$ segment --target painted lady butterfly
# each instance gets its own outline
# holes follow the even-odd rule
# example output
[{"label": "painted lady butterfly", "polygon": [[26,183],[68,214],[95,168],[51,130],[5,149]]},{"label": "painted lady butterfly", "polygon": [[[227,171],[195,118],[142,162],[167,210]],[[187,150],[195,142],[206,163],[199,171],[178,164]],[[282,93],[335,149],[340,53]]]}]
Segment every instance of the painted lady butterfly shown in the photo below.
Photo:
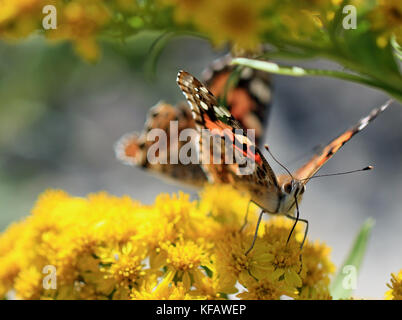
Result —
[{"label": "painted lady butterfly", "polygon": [[[199,187],[208,181],[212,183],[228,183],[240,190],[244,190],[250,194],[252,202],[259,206],[262,210],[259,217],[253,243],[247,253],[252,249],[263,213],[284,215],[296,221],[289,237],[298,221],[306,222],[305,240],[308,228],[308,220],[300,219],[298,207],[307,183],[336,152],[357,133],[363,129],[382,112],[387,108],[391,101],[374,110],[355,125],[334,139],[319,151],[306,163],[292,174],[285,168],[288,174],[276,175],[257,146],[263,135],[264,120],[269,112],[271,103],[270,81],[266,73],[247,68],[235,69],[227,64],[232,59],[228,56],[219,60],[204,72],[206,86],[186,71],[180,71],[177,78],[178,84],[190,106],[191,112],[185,103],[180,103],[175,107],[164,102],[159,103],[149,111],[144,131],[140,134],[130,133],[123,136],[117,143],[115,148],[117,157],[126,163],[139,166],[177,182]],[[238,174],[240,164],[235,162],[228,163],[224,160],[217,164],[204,161],[200,164],[172,164],[169,160],[171,148],[181,148],[185,143],[169,136],[169,127],[172,120],[178,121],[178,133],[187,128],[195,128],[200,132],[206,128],[221,140],[220,146],[225,151],[226,145],[224,141],[227,137],[231,141],[233,150],[252,160],[254,166],[251,174]],[[168,135],[168,145],[163,152],[167,153],[167,164],[154,163],[147,152],[153,143],[147,140],[148,133],[155,128],[163,129]],[[216,146],[203,150],[203,135],[200,133],[199,146],[200,159],[207,155],[209,160]],[[244,129],[254,129],[257,142],[251,141]],[[278,164],[267,146],[264,146]],[[225,160],[225,152],[219,155]],[[237,130],[244,130],[240,135]],[[372,169],[368,167],[362,170]]]},{"label": "painted lady butterfly", "polygon": [[[209,175],[211,182],[220,183],[230,183],[236,188],[247,191],[251,196],[251,201],[258,205],[262,209],[257,226],[257,230],[263,213],[278,214],[287,216],[296,221],[293,228],[298,221],[306,222],[306,237],[308,225],[308,220],[299,219],[298,205],[305,190],[305,185],[338,150],[356,134],[363,129],[382,112],[387,108],[391,101],[389,101],[379,108],[375,109],[367,116],[361,119],[357,124],[334,139],[318,153],[313,156],[310,160],[295,172],[281,175],[275,175],[268,162],[255,144],[244,135],[237,134],[233,129],[242,128],[241,123],[234,118],[226,108],[220,105],[217,99],[203,84],[190,74],[184,71],[180,71],[177,78],[177,82],[189,104],[198,130],[206,129],[215,130],[217,136],[225,139],[224,129],[232,130],[232,141],[239,141],[244,145],[241,149],[245,156],[251,157],[255,164],[254,171],[249,175],[238,175],[238,163],[229,164],[225,163],[219,164],[202,164],[204,169]],[[199,142],[202,146],[202,137]],[[367,166],[366,170],[372,168]],[[248,251],[253,247],[254,243]]]}]

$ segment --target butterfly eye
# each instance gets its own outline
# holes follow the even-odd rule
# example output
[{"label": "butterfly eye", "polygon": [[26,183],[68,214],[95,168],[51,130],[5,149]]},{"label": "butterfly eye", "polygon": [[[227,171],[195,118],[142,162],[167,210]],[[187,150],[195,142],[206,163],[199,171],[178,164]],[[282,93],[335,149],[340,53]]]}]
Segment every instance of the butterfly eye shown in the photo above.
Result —
[{"label": "butterfly eye", "polygon": [[292,190],[292,186],[291,183],[288,183],[283,186],[283,190],[287,193],[290,194]]}]

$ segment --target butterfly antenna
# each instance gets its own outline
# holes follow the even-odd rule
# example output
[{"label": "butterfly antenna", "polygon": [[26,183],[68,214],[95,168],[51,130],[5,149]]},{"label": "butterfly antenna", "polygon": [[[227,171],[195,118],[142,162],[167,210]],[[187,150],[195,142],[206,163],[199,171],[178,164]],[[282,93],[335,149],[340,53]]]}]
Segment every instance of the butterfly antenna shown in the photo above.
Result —
[{"label": "butterfly antenna", "polygon": [[280,162],[276,159],[270,150],[268,145],[264,145],[265,148],[276,163],[278,163],[282,168],[286,170],[286,171],[290,176],[293,179],[291,180],[295,180],[293,176],[289,170]]},{"label": "butterfly antenna", "polygon": [[343,175],[360,172],[364,171],[368,171],[373,169],[375,167],[370,165],[370,166],[365,167],[361,169],[353,170],[344,172],[336,173],[325,174],[319,175],[315,175],[311,177],[299,180],[302,181],[309,180],[315,178],[323,177],[336,176]]}]

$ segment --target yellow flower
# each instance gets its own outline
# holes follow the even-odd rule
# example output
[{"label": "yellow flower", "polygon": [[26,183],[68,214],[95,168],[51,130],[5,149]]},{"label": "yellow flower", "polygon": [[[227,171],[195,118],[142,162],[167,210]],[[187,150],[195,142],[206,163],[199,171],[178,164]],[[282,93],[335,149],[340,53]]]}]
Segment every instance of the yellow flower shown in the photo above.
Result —
[{"label": "yellow flower", "polygon": [[268,262],[271,258],[267,248],[259,241],[257,241],[252,251],[251,251],[246,255],[247,250],[252,242],[252,234],[246,235],[240,233],[239,228],[236,230],[226,230],[223,234],[221,238],[217,240],[216,244],[214,270],[217,274],[218,288],[219,291],[228,293],[232,293],[236,292],[235,286],[236,282],[245,283],[249,279],[261,278],[265,276],[269,275],[268,270],[269,267]]},{"label": "yellow flower", "polygon": [[302,254],[303,260],[303,267],[305,270],[305,275],[302,280],[303,284],[298,299],[311,299],[315,300],[332,299],[328,289],[330,281],[330,277],[335,271],[335,265],[329,260],[330,248],[316,241],[315,243],[307,242],[303,248]]},{"label": "yellow flower", "polygon": [[17,297],[23,299],[35,300],[40,299],[43,288],[42,280],[44,276],[36,267],[32,266],[21,271],[15,279],[14,288],[16,292]]},{"label": "yellow flower", "polygon": [[318,44],[324,40],[325,40],[325,34],[323,31],[334,17],[336,12],[339,8],[339,1],[323,0],[303,0],[299,1],[289,1],[276,9],[277,10],[276,14],[281,18],[277,19],[273,19],[277,22],[273,28],[284,37],[289,37],[301,40],[313,41]]},{"label": "yellow flower", "polygon": [[193,283],[201,283],[201,280],[204,276],[201,270],[201,266],[205,265],[209,265],[209,260],[206,251],[205,244],[202,242],[196,243],[192,241],[182,241],[182,240],[173,244],[169,243],[163,244],[161,248],[166,252],[166,261],[167,273],[172,273],[177,281],[182,281],[185,288],[188,290]]},{"label": "yellow flower", "polygon": [[161,0],[157,1],[162,5],[174,7],[174,17],[177,22],[182,23],[192,21],[196,17],[202,17],[204,12],[206,11],[209,5],[209,0]]},{"label": "yellow flower", "polygon": [[54,0],[47,3],[43,0],[21,0],[17,1],[3,0],[0,3],[0,35],[6,38],[6,39],[26,37],[39,27],[42,16],[42,8],[47,4],[54,4]]},{"label": "yellow flower", "polygon": [[76,0],[67,3],[59,10],[60,16],[58,19],[58,25],[56,30],[48,30],[47,33],[48,38],[54,40],[67,39],[72,41],[75,45],[75,49],[78,54],[89,61],[96,61],[99,57],[99,49],[95,39],[98,34],[107,24],[110,21],[111,15],[110,11],[102,1],[92,0]]},{"label": "yellow flower", "polygon": [[391,283],[386,285],[391,289],[386,292],[386,299],[389,300],[402,300],[402,270],[400,270],[398,274],[391,274]]},{"label": "yellow flower", "polygon": [[0,273],[0,298],[5,297],[8,292],[13,288],[14,282],[16,278],[21,271],[21,260],[26,258],[18,251],[15,251],[0,257],[0,266],[1,264]]},{"label": "yellow flower", "polygon": [[214,274],[212,277],[202,277],[199,282],[194,283],[195,290],[190,291],[190,294],[196,298],[194,299],[200,299],[201,297],[206,299],[209,300],[219,300],[223,299],[222,294],[219,292],[218,287],[218,283],[217,278]]},{"label": "yellow flower", "polygon": [[402,43],[402,2],[398,0],[378,0],[376,6],[371,13],[370,17],[372,24],[372,29],[380,34],[377,38],[377,43],[380,47],[384,47],[388,44],[389,38],[393,35],[395,35],[396,39],[399,43]]},{"label": "yellow flower", "polygon": [[[237,282],[246,288],[248,292],[240,294],[240,298],[278,299],[282,294],[297,298],[328,298],[328,276],[332,266],[328,258],[328,249],[323,245],[306,243],[302,273],[300,270],[300,255],[301,227],[296,228],[295,235],[287,245],[286,241],[293,222],[282,219],[272,219],[267,222],[263,221],[253,249],[246,254],[253,240],[255,223],[251,222],[240,232],[248,202],[248,198],[225,186],[216,185],[204,190],[199,201],[190,201],[187,194],[158,196],[154,204],[145,206],[125,196],[115,197],[103,192],[89,195],[85,198],[73,197],[62,191],[48,190],[40,196],[29,217],[10,226],[0,238],[0,293],[3,298],[14,288],[18,298],[29,299],[226,299],[230,293],[238,293]],[[42,268],[48,265],[54,266],[56,270],[57,288],[44,290]],[[254,212],[250,212],[250,220],[255,220]],[[221,204],[219,199],[224,200],[232,205]]]},{"label": "yellow flower", "polygon": [[297,235],[301,235],[300,230],[300,225],[296,228],[288,242],[288,237],[294,222],[288,219],[282,218],[275,218],[266,225],[264,236],[265,241],[270,244],[269,249],[270,257],[269,261],[270,265],[269,268],[272,273],[272,277],[279,280],[284,281],[288,288],[293,289],[301,287],[302,283],[302,277],[305,273],[305,269],[303,268],[301,263],[302,259],[300,248],[301,242],[296,240]]},{"label": "yellow flower", "polygon": [[200,15],[196,16],[194,22],[200,30],[205,32],[216,45],[220,46],[226,43],[230,43],[235,47],[242,49],[254,51],[258,48],[261,41],[260,36],[266,29],[266,24],[262,16],[264,9],[267,5],[266,1],[262,0],[249,1],[243,0],[228,0],[214,1],[210,0]]},{"label": "yellow flower", "polygon": [[285,287],[283,283],[279,283],[266,278],[260,281],[254,281],[247,287],[247,291],[241,293],[237,295],[240,299],[245,300],[279,300],[281,296],[286,295],[290,295],[288,296],[295,295]]},{"label": "yellow flower", "polygon": [[104,275],[104,280],[110,279],[114,281],[117,287],[122,287],[126,289],[130,289],[134,286],[136,286],[142,281],[144,276],[146,273],[144,269],[145,265],[143,261],[146,257],[146,249],[140,246],[134,246],[132,242],[128,242],[119,248],[108,249],[104,250],[100,249],[101,253],[99,255],[101,266],[100,270]]},{"label": "yellow flower", "polygon": [[[232,188],[230,185],[220,185],[219,188],[220,192],[216,192],[217,187],[213,185],[208,185],[200,192],[200,209],[209,215],[220,224],[223,224],[227,227],[237,227],[243,224],[249,202],[249,197],[245,194],[240,193]],[[249,208],[249,225],[253,224],[256,220],[257,214],[256,206],[251,204]]]},{"label": "yellow flower", "polygon": [[156,290],[152,291],[133,291],[130,296],[132,300],[191,300],[195,298],[189,294],[183,283],[180,282],[176,284],[171,284],[170,286],[166,285],[160,285]]}]

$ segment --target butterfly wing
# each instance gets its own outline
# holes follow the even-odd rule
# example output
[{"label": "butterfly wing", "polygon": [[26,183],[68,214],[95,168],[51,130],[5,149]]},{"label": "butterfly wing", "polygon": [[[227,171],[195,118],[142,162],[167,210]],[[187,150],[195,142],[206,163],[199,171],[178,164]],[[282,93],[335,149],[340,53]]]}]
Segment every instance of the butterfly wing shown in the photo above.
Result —
[{"label": "butterfly wing", "polygon": [[[233,117],[226,107],[219,104],[215,96],[198,80],[190,74],[184,71],[180,71],[178,75],[177,80],[179,86],[187,100],[191,108],[196,127],[199,131],[201,136],[200,141],[200,150],[202,166],[207,174],[210,181],[220,183],[229,183],[236,187],[246,190],[257,196],[260,193],[265,193],[271,189],[273,191],[267,193],[273,195],[279,187],[275,175],[273,171],[253,141],[247,135],[240,122]],[[250,160],[254,164],[253,171],[249,174],[239,174],[239,168],[240,164],[238,162],[228,163],[226,156],[227,148],[226,141],[230,142],[234,151]],[[204,132],[211,132],[213,136],[221,139],[217,143],[213,143],[213,147],[204,148],[206,136]],[[214,159],[213,153],[215,147],[221,148],[221,158],[218,164],[205,161],[206,155],[209,159]]]},{"label": "butterfly wing", "polygon": [[304,184],[308,182],[311,177],[320,170],[320,169],[338,150],[356,134],[362,130],[373,120],[388,107],[391,102],[392,101],[388,101],[380,107],[375,109],[367,116],[363,118],[355,125],[334,139],[326,146],[322,150],[316,154],[305,164],[300,168],[293,174],[296,179],[303,180]]},{"label": "butterfly wing", "polygon": [[266,126],[266,122],[269,116],[271,105],[271,90],[272,84],[268,73],[246,67],[233,67],[230,63],[232,59],[232,55],[227,55],[222,58],[216,60],[207,68],[203,72],[202,77],[203,81],[220,103],[225,105],[235,119],[239,121],[243,128],[255,130],[255,138],[258,146],[263,139],[264,129]]},{"label": "butterfly wing", "polygon": [[[197,187],[202,186],[207,180],[203,170],[199,165],[191,163],[187,165],[177,164],[155,164],[147,158],[148,149],[154,142],[147,141],[147,136],[150,130],[158,127],[167,133],[167,141],[181,147],[184,142],[179,142],[175,136],[170,137],[170,120],[178,120],[179,133],[186,128],[195,128],[195,123],[186,102],[182,102],[175,107],[166,103],[159,103],[148,112],[144,130],[140,133],[127,133],[115,144],[115,151],[117,158],[126,164],[138,166],[163,178],[167,178],[171,182],[177,182]],[[271,82],[267,73],[246,68],[239,73],[235,82],[227,83],[235,67],[229,65],[232,57],[228,55],[216,60],[203,72],[203,76],[208,86],[219,99],[226,98],[228,109],[234,112],[238,118],[240,125],[246,128],[254,128],[257,142],[262,137],[265,125],[264,120],[269,112],[271,104]],[[166,147],[166,157],[170,155],[170,143]]]},{"label": "butterfly wing", "polygon": [[[188,107],[183,103],[175,107],[164,102],[160,102],[149,110],[144,130],[139,134],[134,132],[123,135],[117,142],[115,146],[116,157],[126,164],[138,166],[171,182],[179,182],[190,186],[201,187],[207,180],[202,168],[197,164],[191,164],[173,163],[170,160],[170,152],[171,148],[180,149],[186,142],[176,140],[177,138],[184,129],[191,128],[195,128],[194,120]],[[167,164],[162,164],[152,160],[153,154],[148,152],[149,148],[156,142],[146,138],[152,129],[162,129],[166,134],[167,145],[163,148],[159,148],[158,152],[163,154],[158,154],[159,157],[167,159]],[[177,121],[177,136],[170,137],[170,127],[171,121]]]}]

